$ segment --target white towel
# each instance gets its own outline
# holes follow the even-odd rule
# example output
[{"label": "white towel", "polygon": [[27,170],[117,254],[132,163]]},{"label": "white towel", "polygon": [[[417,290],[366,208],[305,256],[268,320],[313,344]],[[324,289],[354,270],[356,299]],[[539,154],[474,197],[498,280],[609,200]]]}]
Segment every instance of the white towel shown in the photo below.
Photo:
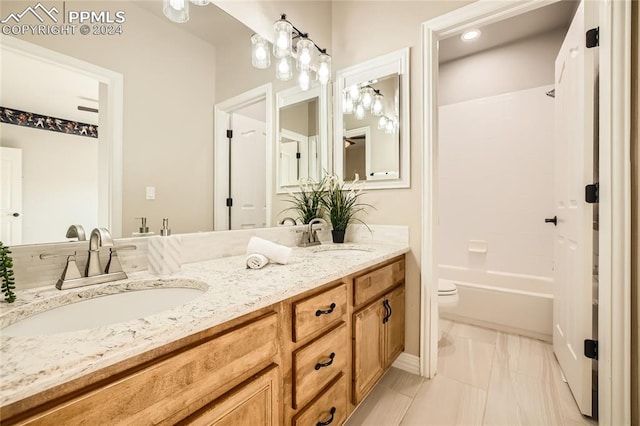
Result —
[{"label": "white towel", "polygon": [[247,268],[254,269],[260,269],[267,265],[269,263],[269,259],[265,256],[261,254],[249,254],[246,259],[246,264]]},{"label": "white towel", "polygon": [[287,264],[292,252],[291,248],[268,241],[258,237],[251,237],[247,249],[247,254],[261,254],[267,257],[272,262],[283,264]]}]

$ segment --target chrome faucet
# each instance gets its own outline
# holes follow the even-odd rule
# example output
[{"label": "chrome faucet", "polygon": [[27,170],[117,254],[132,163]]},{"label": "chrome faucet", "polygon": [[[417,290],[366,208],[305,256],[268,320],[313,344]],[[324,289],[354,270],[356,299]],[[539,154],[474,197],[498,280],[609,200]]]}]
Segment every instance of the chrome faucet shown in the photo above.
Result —
[{"label": "chrome faucet", "polygon": [[[80,274],[76,261],[76,252],[68,253],[41,253],[40,259],[64,256],[68,258],[60,279],[56,282],[56,288],[60,290],[102,283],[119,280],[128,278],[126,274],[123,270],[118,257],[117,250],[137,249],[136,245],[115,246],[112,236],[106,228],[94,228],[90,235],[88,256],[84,276]],[[101,248],[109,247],[109,259],[107,265],[103,270],[99,257]]]},{"label": "chrome faucet", "polygon": [[321,224],[327,225],[327,223],[324,219],[320,218],[314,218],[309,221],[306,230],[297,232],[302,232],[302,237],[300,242],[298,245],[301,247],[307,247],[321,244],[318,238],[317,233],[318,230],[323,229],[320,227],[314,227],[314,225]]}]

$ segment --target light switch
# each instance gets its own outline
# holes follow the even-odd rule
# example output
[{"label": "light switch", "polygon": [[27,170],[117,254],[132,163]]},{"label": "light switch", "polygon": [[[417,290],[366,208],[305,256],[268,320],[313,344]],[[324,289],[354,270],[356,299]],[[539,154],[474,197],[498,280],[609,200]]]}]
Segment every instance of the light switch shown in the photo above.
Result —
[{"label": "light switch", "polygon": [[155,198],[155,187],[153,186],[147,186],[146,189],[146,199],[149,200],[154,200]]}]

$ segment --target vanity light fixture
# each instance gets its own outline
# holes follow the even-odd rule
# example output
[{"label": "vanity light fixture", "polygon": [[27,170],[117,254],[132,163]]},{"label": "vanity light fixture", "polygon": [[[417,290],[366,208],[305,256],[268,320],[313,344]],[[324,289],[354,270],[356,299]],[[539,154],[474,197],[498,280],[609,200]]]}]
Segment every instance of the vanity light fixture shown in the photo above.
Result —
[{"label": "vanity light fixture", "polygon": [[481,31],[478,29],[475,29],[464,32],[460,38],[464,41],[471,41],[477,39],[481,35]]},{"label": "vanity light fixture", "polygon": [[[282,14],[280,19],[274,23],[274,34],[273,53],[277,61],[276,78],[283,81],[289,81],[293,76],[291,58],[296,59],[296,67],[298,71],[298,86],[303,90],[309,90],[313,72],[320,84],[325,85],[331,80],[331,58],[327,53],[308,37],[308,33],[303,33],[295,27],[286,19],[286,15]],[[262,55],[262,46],[267,44],[266,40],[255,33],[251,38],[252,48],[252,64],[258,68],[268,68],[264,61],[257,57],[258,53]]]},{"label": "vanity light fixture", "polygon": [[379,117],[377,121],[377,129],[389,134],[397,132],[399,128],[398,111],[392,116],[385,115],[383,99],[384,97],[380,90],[370,86],[378,81],[367,81],[363,83],[352,85],[344,89],[342,98],[343,102],[343,115],[354,114],[357,120],[364,120],[367,110],[374,116]]}]

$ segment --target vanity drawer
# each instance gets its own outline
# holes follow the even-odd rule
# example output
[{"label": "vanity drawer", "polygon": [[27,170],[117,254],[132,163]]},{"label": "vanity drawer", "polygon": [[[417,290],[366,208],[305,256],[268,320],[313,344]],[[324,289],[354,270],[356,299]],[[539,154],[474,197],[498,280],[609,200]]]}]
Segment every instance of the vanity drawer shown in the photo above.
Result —
[{"label": "vanity drawer", "polygon": [[347,417],[348,404],[347,389],[347,375],[341,374],[319,398],[306,407],[294,418],[292,422],[294,426],[303,426],[323,424],[330,425],[342,425]]},{"label": "vanity drawer", "polygon": [[347,300],[346,285],[344,283],[336,287],[318,294],[296,302],[293,305],[293,342],[299,342],[341,320],[346,310]]},{"label": "vanity drawer", "polygon": [[277,353],[278,315],[272,312],[199,344],[178,351],[127,375],[26,420],[23,424],[80,424],[95,425],[104,424],[106,418],[110,424],[173,424],[207,404],[215,395],[223,391],[222,387],[262,365],[269,365]]},{"label": "vanity drawer", "polygon": [[296,409],[309,401],[338,374],[346,370],[348,353],[348,336],[346,323],[343,323],[328,333],[293,353],[293,408]]},{"label": "vanity drawer", "polygon": [[405,264],[404,257],[392,263],[358,277],[354,278],[354,306],[359,306],[371,300],[382,293],[403,281],[405,276]]}]

